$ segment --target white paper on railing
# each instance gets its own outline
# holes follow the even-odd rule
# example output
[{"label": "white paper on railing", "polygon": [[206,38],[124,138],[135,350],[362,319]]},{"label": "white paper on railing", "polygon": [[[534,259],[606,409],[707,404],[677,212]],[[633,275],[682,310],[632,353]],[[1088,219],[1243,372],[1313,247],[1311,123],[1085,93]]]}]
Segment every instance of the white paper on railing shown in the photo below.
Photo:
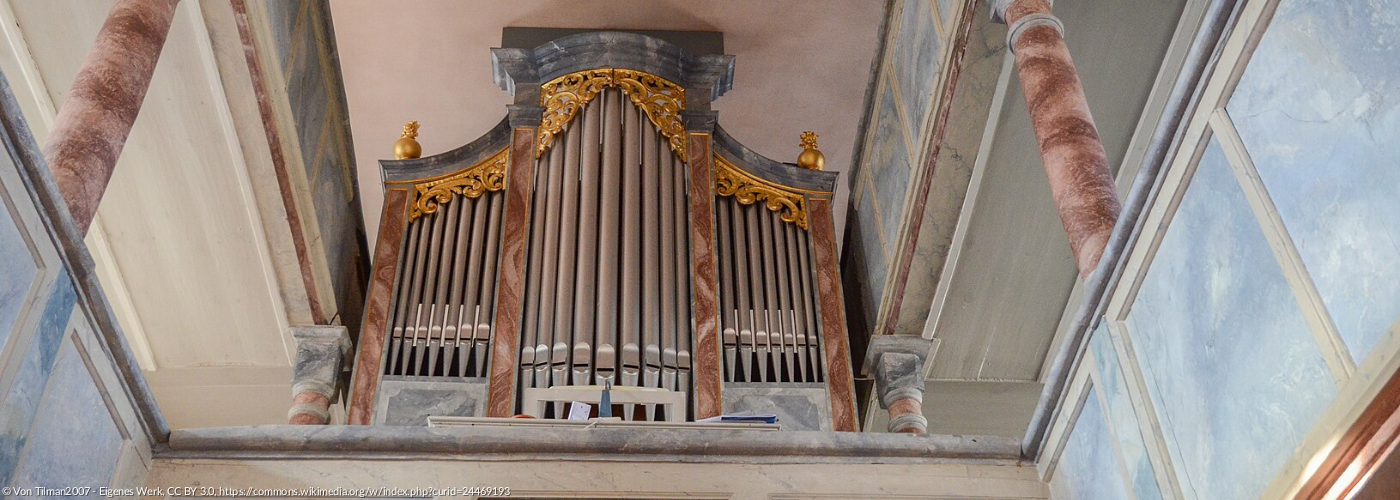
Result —
[{"label": "white paper on railing", "polygon": [[584,421],[589,419],[592,409],[592,405],[580,402],[572,402],[570,408],[569,414],[567,418],[569,420],[575,420]]}]

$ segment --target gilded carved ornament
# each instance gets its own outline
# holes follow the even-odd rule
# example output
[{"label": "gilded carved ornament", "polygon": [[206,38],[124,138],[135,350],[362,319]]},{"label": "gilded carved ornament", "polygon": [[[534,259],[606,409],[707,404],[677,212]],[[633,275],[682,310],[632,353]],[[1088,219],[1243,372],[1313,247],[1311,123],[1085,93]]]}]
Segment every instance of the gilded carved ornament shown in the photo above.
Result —
[{"label": "gilded carved ornament", "polygon": [[540,157],[553,143],[555,138],[583,107],[609,86],[618,87],[631,101],[645,112],[649,119],[668,140],[670,146],[679,157],[686,159],[686,131],[680,115],[685,106],[685,92],[683,88],[661,77],[640,71],[608,68],[581,71],[561,76],[541,85],[541,104],[545,109],[539,130],[536,157]]},{"label": "gilded carved ornament", "polygon": [[778,213],[781,220],[794,224],[804,230],[808,230],[808,221],[806,200],[805,195],[757,177],[744,171],[719,155],[714,155],[714,171],[716,194],[723,196],[733,196],[740,204],[749,205],[762,201],[769,210]]},{"label": "gilded carved ornament", "polygon": [[503,191],[505,184],[510,148],[506,148],[479,163],[453,174],[415,184],[415,198],[410,210],[409,223],[421,216],[434,213],[443,205],[453,200],[455,196],[460,195],[469,198],[477,198],[489,191]]}]

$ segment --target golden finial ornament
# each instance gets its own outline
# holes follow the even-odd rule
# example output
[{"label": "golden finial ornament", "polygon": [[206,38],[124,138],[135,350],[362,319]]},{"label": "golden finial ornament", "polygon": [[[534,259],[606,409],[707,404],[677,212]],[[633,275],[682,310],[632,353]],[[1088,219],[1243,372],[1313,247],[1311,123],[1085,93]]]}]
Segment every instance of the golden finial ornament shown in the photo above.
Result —
[{"label": "golden finial ornament", "polygon": [[409,121],[404,126],[401,136],[394,144],[394,151],[395,159],[402,160],[420,158],[422,151],[421,145],[415,140],[418,134],[419,124],[417,121]]},{"label": "golden finial ornament", "polygon": [[800,136],[800,146],[804,148],[798,157],[797,161],[797,165],[802,168],[812,170],[823,170],[825,160],[823,152],[818,151],[817,134],[811,131],[805,131]]}]

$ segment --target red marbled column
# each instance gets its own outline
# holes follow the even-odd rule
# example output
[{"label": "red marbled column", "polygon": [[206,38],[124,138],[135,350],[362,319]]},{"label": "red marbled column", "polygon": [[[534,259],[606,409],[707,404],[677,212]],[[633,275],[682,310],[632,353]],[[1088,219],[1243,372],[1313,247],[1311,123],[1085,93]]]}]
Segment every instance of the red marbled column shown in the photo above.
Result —
[{"label": "red marbled column", "polygon": [[834,431],[857,431],[857,422],[850,349],[846,331],[833,218],[829,199],[811,198],[808,203],[808,211],[813,247],[825,359],[827,368],[827,385]]},{"label": "red marbled column", "polygon": [[[1061,31],[1049,23],[1026,24],[1012,44],[1020,79],[1055,203],[1067,232],[1080,274],[1086,277],[1095,269],[1121,209],[1112,173],[1073,62]],[[1014,33],[1023,19],[1049,16],[1051,9],[1047,0],[1016,0],[1007,8],[1004,17]]]},{"label": "red marbled column", "polygon": [[110,12],[80,69],[67,98],[59,110],[44,152],[58,188],[64,197],[76,225],[84,235],[91,224],[129,133],[139,112],[169,30],[178,0],[118,0]]},{"label": "red marbled column", "polygon": [[688,147],[691,187],[691,215],[693,263],[693,312],[695,320],[695,349],[693,361],[696,409],[695,414],[697,420],[722,414],[722,370],[718,326],[717,286],[718,280],[715,256],[714,197],[710,133],[691,133]]},{"label": "red marbled column", "polygon": [[[921,400],[913,398],[903,398],[893,402],[888,406],[889,418],[892,423],[907,415],[916,416],[921,420],[923,419]],[[908,425],[895,429],[890,429],[893,432],[912,434],[926,434],[926,420],[923,425]]]},{"label": "red marbled column", "polygon": [[536,132],[534,128],[520,127],[513,130],[510,158],[510,171],[506,188],[506,211],[503,222],[503,235],[496,305],[496,326],[491,345],[491,356],[486,417],[508,417],[514,415],[514,400],[520,336],[526,252],[529,235],[529,207],[534,157],[533,150]]},{"label": "red marbled column", "polygon": [[399,270],[400,258],[411,197],[409,189],[391,189],[385,192],[385,200],[376,247],[373,269],[352,377],[352,386],[349,398],[348,423],[352,425],[370,425],[377,390],[393,293]]},{"label": "red marbled column", "polygon": [[292,413],[289,418],[289,425],[326,425],[329,420],[329,413],[330,399],[324,395],[313,391],[305,391],[294,395]]}]

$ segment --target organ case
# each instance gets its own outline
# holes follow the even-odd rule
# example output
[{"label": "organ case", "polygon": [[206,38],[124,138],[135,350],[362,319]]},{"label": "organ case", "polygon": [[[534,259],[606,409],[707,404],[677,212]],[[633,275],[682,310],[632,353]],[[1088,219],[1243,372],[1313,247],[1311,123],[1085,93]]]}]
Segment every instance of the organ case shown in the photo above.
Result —
[{"label": "organ case", "polygon": [[364,331],[358,351],[350,406],[351,424],[419,424],[429,415],[509,416],[521,411],[524,397],[553,387],[609,384],[685,393],[689,405],[674,416],[649,405],[627,411],[627,419],[697,419],[728,411],[751,410],[778,413],[786,429],[855,430],[854,409],[829,203],[837,175],[774,161],[750,151],[718,127],[710,103],[730,88],[734,57],[718,54],[694,55],[657,38],[632,33],[596,32],[568,36],[533,49],[492,49],[496,80],[516,98],[504,121],[481,139],[439,156],[382,162],[386,198]]}]

